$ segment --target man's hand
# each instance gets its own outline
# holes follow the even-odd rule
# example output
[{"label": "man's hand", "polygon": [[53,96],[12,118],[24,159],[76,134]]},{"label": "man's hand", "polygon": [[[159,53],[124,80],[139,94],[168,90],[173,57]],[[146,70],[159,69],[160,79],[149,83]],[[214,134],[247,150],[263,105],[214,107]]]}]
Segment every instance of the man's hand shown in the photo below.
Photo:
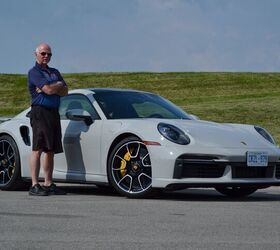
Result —
[{"label": "man's hand", "polygon": [[36,92],[38,93],[42,93],[43,92],[40,88],[36,87]]},{"label": "man's hand", "polygon": [[62,96],[66,96],[68,93],[68,88],[66,85],[62,87],[57,93],[57,95]]}]

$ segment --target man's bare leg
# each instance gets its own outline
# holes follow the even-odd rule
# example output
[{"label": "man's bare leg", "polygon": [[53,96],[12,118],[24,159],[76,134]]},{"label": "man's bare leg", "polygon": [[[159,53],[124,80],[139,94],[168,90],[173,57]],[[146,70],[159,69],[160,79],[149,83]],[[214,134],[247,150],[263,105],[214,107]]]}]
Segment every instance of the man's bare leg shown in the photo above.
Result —
[{"label": "man's bare leg", "polygon": [[40,163],[41,151],[32,151],[31,157],[30,160],[30,167],[31,171],[32,185],[33,187],[36,184],[38,184],[38,180],[40,169]]},{"label": "man's bare leg", "polygon": [[50,186],[53,182],[53,178],[54,160],[54,152],[46,152],[44,155],[43,167],[45,175],[45,179],[44,186]]}]

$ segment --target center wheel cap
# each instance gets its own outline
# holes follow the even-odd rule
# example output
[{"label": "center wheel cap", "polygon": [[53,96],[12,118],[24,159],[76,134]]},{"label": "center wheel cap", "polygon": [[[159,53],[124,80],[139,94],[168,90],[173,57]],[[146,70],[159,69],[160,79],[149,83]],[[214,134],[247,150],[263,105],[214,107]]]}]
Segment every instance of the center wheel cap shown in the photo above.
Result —
[{"label": "center wheel cap", "polygon": [[133,172],[136,172],[140,170],[140,168],[138,164],[137,163],[133,163],[132,168]]}]

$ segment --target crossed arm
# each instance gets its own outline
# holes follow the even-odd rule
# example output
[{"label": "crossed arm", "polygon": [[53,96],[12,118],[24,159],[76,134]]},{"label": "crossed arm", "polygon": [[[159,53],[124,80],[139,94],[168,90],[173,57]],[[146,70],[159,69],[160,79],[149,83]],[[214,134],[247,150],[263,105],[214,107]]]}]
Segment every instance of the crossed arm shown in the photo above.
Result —
[{"label": "crossed arm", "polygon": [[56,83],[50,84],[45,84],[42,88],[42,89],[37,88],[36,90],[38,93],[43,92],[48,95],[52,95],[55,94],[60,96],[64,96],[68,94],[68,89],[67,85],[65,85],[63,81],[57,81]]}]

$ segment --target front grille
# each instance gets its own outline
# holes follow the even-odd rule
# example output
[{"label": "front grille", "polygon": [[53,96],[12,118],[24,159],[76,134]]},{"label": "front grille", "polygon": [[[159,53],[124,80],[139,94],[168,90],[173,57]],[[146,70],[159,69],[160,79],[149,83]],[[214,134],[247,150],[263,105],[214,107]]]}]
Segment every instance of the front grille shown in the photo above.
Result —
[{"label": "front grille", "polygon": [[225,169],[226,165],[222,163],[223,164],[214,161],[218,159],[218,158],[214,156],[200,155],[182,155],[176,160],[173,178],[219,178],[223,176]]},{"label": "front grille", "polygon": [[273,176],[273,174],[274,166],[262,167],[247,167],[246,165],[244,166],[232,166],[232,178],[272,178]]},{"label": "front grille", "polygon": [[203,165],[200,163],[189,163],[189,167],[188,165],[184,165],[184,167],[182,171],[182,177],[180,178],[217,178],[222,177],[225,169],[225,166],[220,166],[216,164],[211,164]]},{"label": "front grille", "polygon": [[277,164],[276,166],[275,177],[278,179],[280,179],[280,164]]}]

